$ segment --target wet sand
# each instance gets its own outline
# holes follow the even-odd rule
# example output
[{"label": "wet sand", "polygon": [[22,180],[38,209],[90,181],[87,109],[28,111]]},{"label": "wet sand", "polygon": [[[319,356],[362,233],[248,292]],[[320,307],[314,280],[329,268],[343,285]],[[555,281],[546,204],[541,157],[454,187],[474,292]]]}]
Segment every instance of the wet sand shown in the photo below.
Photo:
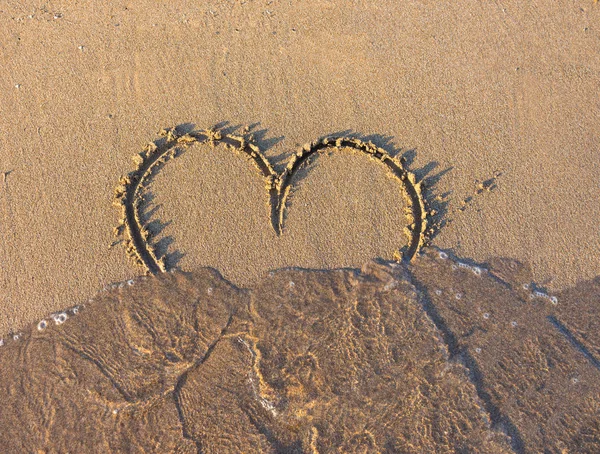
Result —
[{"label": "wet sand", "polygon": [[600,278],[553,295],[531,287],[531,270],[515,261],[497,260],[488,268],[451,257],[437,249],[428,249],[410,264],[369,262],[360,272],[345,269],[328,271],[283,270],[266,274],[252,290],[238,290],[209,268],[192,273],[163,273],[118,284],[84,304],[52,315],[6,340],[0,352],[1,444],[11,452],[106,450],[111,452],[138,449],[148,452],[441,452],[572,452],[591,453],[600,450],[600,355],[597,332],[600,316],[590,309],[600,294]]}]

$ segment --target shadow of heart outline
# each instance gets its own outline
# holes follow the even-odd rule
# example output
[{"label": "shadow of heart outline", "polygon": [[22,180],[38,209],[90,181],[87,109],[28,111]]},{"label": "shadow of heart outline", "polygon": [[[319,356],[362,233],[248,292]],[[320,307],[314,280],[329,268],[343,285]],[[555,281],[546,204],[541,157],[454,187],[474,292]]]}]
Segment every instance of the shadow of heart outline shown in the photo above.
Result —
[{"label": "shadow of heart outline", "polygon": [[407,224],[404,231],[409,240],[403,257],[395,257],[395,260],[411,260],[426,242],[427,220],[427,213],[421,187],[414,174],[404,168],[401,161],[393,157],[389,153],[370,142],[366,142],[350,137],[328,137],[306,144],[292,155],[282,173],[278,174],[256,144],[244,136],[232,134],[224,134],[215,129],[197,130],[182,134],[175,127],[160,131],[161,138],[146,145],[143,151],[132,158],[137,167],[131,172],[121,178],[115,190],[114,205],[122,209],[122,216],[114,232],[116,236],[123,236],[127,254],[149,274],[168,271],[164,256],[159,257],[155,249],[149,242],[150,234],[140,216],[140,206],[143,199],[142,192],[154,172],[163,164],[176,155],[179,149],[195,143],[214,145],[221,142],[232,149],[245,154],[258,170],[265,181],[270,198],[271,216],[271,224],[277,235],[283,234],[283,224],[286,202],[291,186],[291,179],[296,171],[311,155],[327,149],[349,147],[364,153],[387,167],[400,183],[407,206],[405,210]]}]

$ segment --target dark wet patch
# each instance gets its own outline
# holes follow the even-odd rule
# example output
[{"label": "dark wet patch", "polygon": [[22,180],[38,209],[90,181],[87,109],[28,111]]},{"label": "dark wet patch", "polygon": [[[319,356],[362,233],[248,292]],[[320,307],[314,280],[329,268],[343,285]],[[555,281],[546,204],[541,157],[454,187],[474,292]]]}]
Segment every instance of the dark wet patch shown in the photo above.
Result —
[{"label": "dark wet patch", "polygon": [[598,452],[600,448],[599,315],[600,280],[587,282],[553,296],[534,289],[527,267],[509,260],[493,260],[489,268],[451,257],[436,249],[428,249],[409,265],[370,262],[360,270],[309,271],[289,269],[271,273],[250,291],[231,287],[215,270],[203,269],[193,273],[163,273],[118,284],[84,304],[52,315],[5,339],[0,351],[0,445],[8,452],[290,452],[562,452]]}]

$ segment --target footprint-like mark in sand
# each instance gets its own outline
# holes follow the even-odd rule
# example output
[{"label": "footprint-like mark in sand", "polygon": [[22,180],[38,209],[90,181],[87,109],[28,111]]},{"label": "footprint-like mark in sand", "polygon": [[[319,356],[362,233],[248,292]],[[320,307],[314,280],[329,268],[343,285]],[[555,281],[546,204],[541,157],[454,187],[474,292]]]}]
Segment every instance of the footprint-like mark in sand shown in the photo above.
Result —
[{"label": "footprint-like mark in sand", "polygon": [[159,257],[155,249],[150,243],[150,233],[141,216],[141,208],[144,198],[144,191],[151,176],[168,160],[177,155],[178,149],[195,143],[224,144],[230,148],[247,156],[265,180],[265,186],[270,198],[271,224],[278,236],[282,234],[287,200],[292,183],[292,178],[303,163],[316,153],[346,147],[363,153],[384,165],[399,182],[406,204],[406,216],[404,232],[407,236],[407,244],[402,258],[409,261],[426,242],[433,230],[428,224],[428,215],[420,183],[416,179],[415,175],[405,168],[400,160],[393,157],[386,151],[372,143],[349,137],[327,137],[307,144],[291,156],[282,174],[277,174],[258,146],[247,137],[230,134],[224,134],[217,130],[195,131],[181,134],[174,128],[162,131],[164,138],[148,144],[142,152],[134,156],[135,169],[121,179],[115,191],[115,204],[122,209],[122,217],[115,233],[123,236],[127,252],[136,263],[144,267],[147,272],[154,273],[168,270],[163,256]]}]

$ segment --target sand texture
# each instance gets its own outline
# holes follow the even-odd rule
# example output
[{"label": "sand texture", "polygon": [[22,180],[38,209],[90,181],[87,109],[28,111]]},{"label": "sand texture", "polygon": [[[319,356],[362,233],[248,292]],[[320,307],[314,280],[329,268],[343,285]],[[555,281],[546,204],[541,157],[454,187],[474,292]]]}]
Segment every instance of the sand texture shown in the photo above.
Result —
[{"label": "sand texture", "polygon": [[89,303],[54,314],[5,341],[0,351],[1,445],[10,452],[257,452],[356,453],[448,452],[508,453],[567,452],[592,453],[600,450],[600,369],[597,328],[600,318],[597,313],[576,313],[577,306],[588,306],[600,293],[600,281],[591,281],[553,296],[528,287],[532,275],[525,266],[499,259],[493,268],[482,268],[451,257],[437,249],[428,249],[410,265],[368,262],[360,272],[349,270],[315,271],[289,269],[267,274],[250,290],[237,290],[209,268],[192,273],[162,273],[125,282],[97,295]]},{"label": "sand texture", "polygon": [[0,0],[0,451],[10,453],[120,452],[493,453],[600,453],[600,253],[600,4],[593,0],[457,1],[228,0],[149,2]]},{"label": "sand texture", "polygon": [[[414,174],[404,168],[403,159],[397,159],[372,143],[349,137],[328,137],[306,144],[291,157],[281,173],[276,172],[251,137],[226,134],[217,130],[187,131],[183,127],[163,130],[164,139],[149,143],[142,152],[134,156],[135,169],[122,177],[115,191],[114,205],[120,208],[121,219],[114,231],[124,245],[129,256],[148,273],[162,272],[181,266],[194,268],[195,259],[182,261],[181,252],[166,252],[172,239],[163,232],[169,229],[154,218],[157,210],[163,207],[154,200],[162,191],[151,184],[166,164],[190,149],[190,145],[197,145],[201,149],[192,149],[211,166],[221,162],[225,166],[242,164],[233,154],[240,155],[252,164],[238,172],[250,176],[251,167],[258,171],[254,178],[228,179],[186,184],[184,171],[178,178],[180,188],[192,188],[199,195],[189,197],[185,190],[179,190],[175,209],[188,214],[183,220],[193,219],[196,225],[188,229],[185,221],[179,229],[190,232],[181,243],[193,252],[200,236],[213,255],[200,254],[201,262],[223,267],[231,273],[225,277],[247,285],[273,267],[298,266],[325,268],[332,261],[348,266],[365,253],[375,255],[382,241],[390,242],[388,252],[397,259],[411,260],[435,233],[434,210],[427,210],[421,187]],[[380,172],[355,172],[364,175],[371,173],[371,181],[357,182],[369,186],[370,192],[377,194],[380,203],[366,206],[338,191],[313,183],[308,196],[297,190],[300,181],[308,179],[316,157],[342,155],[338,160],[339,174],[351,167],[378,163]],[[324,208],[343,217],[357,216],[348,229],[336,232],[336,223],[324,227],[325,219],[318,219]],[[392,222],[378,226],[377,241],[360,240],[369,226],[377,224],[378,211],[386,211]],[[308,203],[313,195],[325,196],[335,206],[317,207]],[[324,180],[332,187],[334,170],[326,164],[319,167]],[[242,259],[249,267],[241,268],[228,260],[228,255],[237,249],[245,255],[233,254],[231,258],[238,262]],[[229,203],[246,207],[246,212],[231,212]],[[327,256],[321,255],[322,245],[331,244]],[[344,186],[358,183],[348,178]],[[257,193],[261,182],[264,186],[263,194]],[[222,226],[228,226],[228,231],[223,235]],[[363,243],[362,248],[356,249],[357,241]],[[289,220],[292,229],[285,228]],[[266,204],[266,210],[259,207]],[[172,172],[165,177],[173,177]]]},{"label": "sand texture", "polygon": [[[597,183],[600,170],[598,88],[600,80],[600,6],[591,0],[555,1],[368,2],[251,0],[171,1],[164,4],[145,2],[64,1],[40,2],[6,0],[0,3],[0,280],[0,332],[7,333],[60,308],[84,301],[107,283],[126,280],[137,272],[119,245],[109,249],[120,214],[110,207],[119,178],[132,170],[131,158],[163,128],[188,125],[197,130],[220,124],[229,133],[241,135],[245,124],[278,175],[301,144],[334,135],[370,140],[396,158],[406,157],[408,168],[446,200],[445,225],[433,243],[481,262],[498,255],[531,263],[534,280],[556,291],[600,274],[600,187]],[[391,260],[396,249],[406,246],[403,218],[404,203],[396,183],[379,163],[348,152],[320,153],[293,185],[282,236],[276,237],[271,226],[264,184],[253,165],[234,153],[206,150],[196,143],[162,170],[149,186],[157,206],[153,219],[163,227],[161,248],[184,269],[213,265],[238,285],[252,287],[263,270],[292,265],[316,268],[357,267],[376,256]],[[471,199],[498,171],[495,188]]]}]

